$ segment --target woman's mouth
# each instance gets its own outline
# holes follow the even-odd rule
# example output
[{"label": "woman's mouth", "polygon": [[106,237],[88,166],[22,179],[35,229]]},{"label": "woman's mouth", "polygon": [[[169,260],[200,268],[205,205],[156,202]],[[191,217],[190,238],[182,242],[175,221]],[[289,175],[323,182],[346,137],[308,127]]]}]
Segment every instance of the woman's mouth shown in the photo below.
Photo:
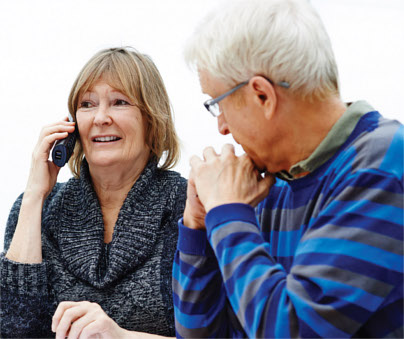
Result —
[{"label": "woman's mouth", "polygon": [[101,137],[92,138],[94,139],[91,141],[96,142],[112,142],[120,140],[121,138],[114,136],[103,136]]}]

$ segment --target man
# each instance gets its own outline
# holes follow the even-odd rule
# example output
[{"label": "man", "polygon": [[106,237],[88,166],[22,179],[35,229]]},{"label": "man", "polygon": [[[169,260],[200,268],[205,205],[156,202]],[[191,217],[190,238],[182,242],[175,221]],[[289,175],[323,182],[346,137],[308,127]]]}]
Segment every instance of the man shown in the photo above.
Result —
[{"label": "man", "polygon": [[385,119],[364,101],[346,104],[340,99],[337,69],[329,39],[317,14],[307,2],[291,0],[247,0],[228,3],[226,7],[212,12],[199,27],[186,48],[186,60],[197,67],[202,90],[213,98],[204,105],[218,120],[219,133],[232,135],[247,154],[237,158],[231,145],[225,145],[219,155],[210,147],[204,149],[203,158],[192,157],[186,209],[179,224],[180,234],[173,272],[173,284],[177,336],[182,337],[374,337],[403,337],[403,126],[399,123]]}]

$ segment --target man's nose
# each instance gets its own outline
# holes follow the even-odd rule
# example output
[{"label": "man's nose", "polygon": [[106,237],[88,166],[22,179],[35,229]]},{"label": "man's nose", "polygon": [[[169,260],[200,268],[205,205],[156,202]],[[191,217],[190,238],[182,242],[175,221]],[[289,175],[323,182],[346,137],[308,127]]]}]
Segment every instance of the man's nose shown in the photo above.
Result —
[{"label": "man's nose", "polygon": [[230,133],[230,131],[228,127],[228,125],[223,113],[217,117],[218,121],[218,128],[219,132],[223,135],[226,135]]}]

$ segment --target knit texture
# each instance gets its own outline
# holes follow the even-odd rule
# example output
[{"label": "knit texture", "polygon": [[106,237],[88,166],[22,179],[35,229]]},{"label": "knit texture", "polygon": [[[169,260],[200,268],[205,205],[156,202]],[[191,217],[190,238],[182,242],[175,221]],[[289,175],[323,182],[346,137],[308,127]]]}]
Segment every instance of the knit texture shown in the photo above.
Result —
[{"label": "knit texture", "polygon": [[10,244],[18,219],[22,196],[18,198],[10,213],[5,234],[5,251],[0,258],[1,314],[1,337],[55,337],[51,330],[51,317],[60,301],[89,301],[98,303],[109,316],[125,329],[165,335],[174,335],[173,308],[171,294],[171,270],[178,232],[177,222],[183,212],[186,196],[186,180],[176,172],[159,170],[154,162],[149,163],[128,194],[119,213],[110,244],[104,244],[104,226],[100,205],[92,185],[87,162],[83,161],[80,179],[71,178],[67,183],[58,183],[44,203],[42,221],[43,262],[39,264],[23,264],[10,261],[3,256]]},{"label": "knit texture", "polygon": [[230,204],[219,206],[209,211],[205,219],[207,232],[180,227],[179,241],[173,271],[173,286],[177,337],[187,337],[314,338],[320,337],[335,338],[363,337],[368,338],[403,338],[403,186],[404,127],[400,124],[383,118],[376,112],[369,112],[362,117],[347,140],[327,162],[305,177],[289,182],[278,180],[256,210],[246,204]]}]

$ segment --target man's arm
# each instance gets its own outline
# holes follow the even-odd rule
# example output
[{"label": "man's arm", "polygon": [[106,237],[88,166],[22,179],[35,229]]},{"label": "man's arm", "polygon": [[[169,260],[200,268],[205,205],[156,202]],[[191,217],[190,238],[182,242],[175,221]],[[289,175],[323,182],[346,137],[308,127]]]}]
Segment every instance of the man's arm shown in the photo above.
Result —
[{"label": "man's arm", "polygon": [[260,232],[252,207],[271,183],[260,180],[246,157],[236,157],[230,147],[224,147],[220,156],[208,149],[204,152],[205,161],[193,156],[191,163],[196,188],[201,202],[207,211],[206,224],[208,239],[215,254],[224,283],[227,297],[246,334],[250,337],[350,337],[378,323],[384,325],[372,329],[371,334],[389,335],[402,328],[403,238],[403,188],[401,176],[374,169],[345,174],[340,173],[335,177],[343,180],[324,183],[332,194],[322,205],[319,213],[311,218],[298,244],[290,272],[286,272],[270,255],[269,246]]},{"label": "man's arm", "polygon": [[206,217],[206,224],[209,240],[217,258],[224,282],[228,299],[243,328],[249,337],[352,337],[370,319],[381,325],[376,330],[383,336],[402,328],[402,298],[403,248],[402,244],[403,232],[402,186],[396,179],[383,175],[372,174],[375,188],[351,189],[360,186],[364,179],[359,172],[346,183],[308,227],[296,250],[294,262],[289,274],[269,255],[269,246],[258,229],[253,208],[244,204],[231,204],[219,206],[211,210]]},{"label": "man's arm", "polygon": [[207,240],[205,231],[189,229],[182,224],[182,219],[179,223],[179,240],[173,268],[173,292],[177,337],[191,338],[212,337],[246,337],[228,302],[220,270],[213,252]]}]

